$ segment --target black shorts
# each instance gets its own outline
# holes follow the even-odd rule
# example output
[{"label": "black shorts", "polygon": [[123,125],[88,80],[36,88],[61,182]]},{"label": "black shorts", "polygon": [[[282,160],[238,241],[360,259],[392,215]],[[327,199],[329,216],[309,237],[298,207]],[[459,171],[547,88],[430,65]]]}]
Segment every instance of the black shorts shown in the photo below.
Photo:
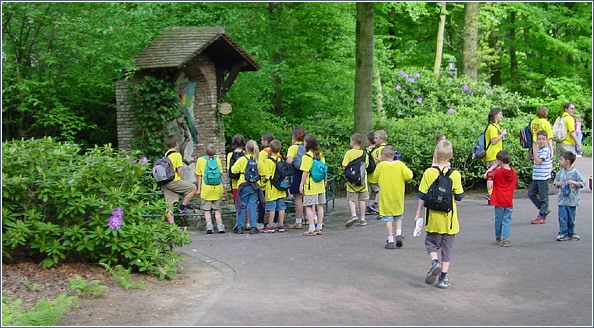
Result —
[{"label": "black shorts", "polygon": [[294,172],[290,187],[289,186],[289,191],[292,195],[299,194],[299,187],[301,182],[303,171],[294,168]]}]

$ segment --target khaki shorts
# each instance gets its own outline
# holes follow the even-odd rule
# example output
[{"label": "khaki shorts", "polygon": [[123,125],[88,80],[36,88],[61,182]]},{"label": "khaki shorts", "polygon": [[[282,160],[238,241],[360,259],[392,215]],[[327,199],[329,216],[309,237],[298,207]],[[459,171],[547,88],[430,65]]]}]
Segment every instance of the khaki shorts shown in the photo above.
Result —
[{"label": "khaki shorts", "polygon": [[347,192],[347,201],[358,202],[365,201],[369,199],[369,191],[365,191],[363,192]]},{"label": "khaki shorts", "polygon": [[485,167],[488,169],[492,167],[493,165],[497,164],[497,160],[493,160],[491,161],[485,162]]},{"label": "khaki shorts", "polygon": [[196,186],[192,183],[188,181],[182,180],[177,181],[172,181],[165,185],[161,187],[168,204],[171,206],[179,202],[179,195],[181,194],[186,195],[196,189]]},{"label": "khaki shorts", "polygon": [[368,192],[377,192],[375,193],[379,192],[380,189],[379,184],[375,183],[368,183]]},{"label": "khaki shorts", "polygon": [[556,146],[556,153],[557,157],[560,157],[562,152],[571,152],[575,154],[576,154],[575,146],[573,144],[569,144],[557,143]]},{"label": "khaki shorts", "polygon": [[303,198],[303,206],[305,206],[324,205],[326,202],[326,196],[325,191],[324,193],[313,195],[304,195]]},{"label": "khaki shorts", "polygon": [[201,210],[205,211],[214,210],[220,210],[221,201],[220,199],[215,201],[203,200],[201,202]]}]

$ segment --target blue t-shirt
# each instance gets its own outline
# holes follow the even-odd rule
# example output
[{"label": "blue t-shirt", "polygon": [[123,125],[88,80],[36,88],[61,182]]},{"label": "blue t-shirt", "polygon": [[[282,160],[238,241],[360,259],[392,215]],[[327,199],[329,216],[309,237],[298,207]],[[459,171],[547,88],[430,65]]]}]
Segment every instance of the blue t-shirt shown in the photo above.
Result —
[{"label": "blue t-shirt", "polygon": [[[567,196],[563,191],[563,188],[560,188],[558,198],[558,205],[563,206],[578,206],[580,199],[580,190],[575,185],[569,186],[569,192]],[[555,179],[555,184],[561,181],[565,181],[572,180],[580,183],[583,187],[585,183],[579,172],[574,167],[568,170],[562,169],[556,174]]]},{"label": "blue t-shirt", "polygon": [[532,179],[535,180],[541,181],[550,179],[552,166],[551,152],[548,146],[537,149],[537,157],[544,160],[539,164],[533,163],[533,170]]}]

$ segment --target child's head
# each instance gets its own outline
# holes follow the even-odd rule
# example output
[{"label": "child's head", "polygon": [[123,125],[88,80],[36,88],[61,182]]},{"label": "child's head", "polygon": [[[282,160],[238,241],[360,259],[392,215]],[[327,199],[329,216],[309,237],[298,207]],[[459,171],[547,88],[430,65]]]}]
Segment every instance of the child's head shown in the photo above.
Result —
[{"label": "child's head", "polygon": [[544,147],[547,145],[548,137],[547,132],[541,130],[537,132],[537,144],[539,147],[540,148]]},{"label": "child's head", "polygon": [[306,134],[304,129],[300,127],[295,127],[292,131],[292,137],[294,141],[294,142],[298,142],[303,141]]},{"label": "child's head", "polygon": [[560,154],[559,159],[560,166],[563,168],[571,168],[576,159],[576,154],[570,151],[565,151]]},{"label": "child's head", "polygon": [[575,121],[577,122],[581,122],[582,120],[581,115],[579,114],[574,114]]},{"label": "child's head", "polygon": [[374,139],[376,144],[379,143],[381,144],[387,140],[388,136],[385,130],[379,130],[374,133]]},{"label": "child's head", "polygon": [[496,123],[500,121],[501,119],[503,117],[498,115],[503,112],[502,111],[500,108],[492,108],[488,115],[488,122],[491,123]]},{"label": "child's head", "polygon": [[368,133],[367,136],[367,142],[368,146],[370,146],[375,145],[374,134],[375,133]]},{"label": "child's head", "polygon": [[436,161],[439,162],[443,162],[448,161],[452,158],[453,154],[453,148],[451,142],[447,140],[443,140],[439,142],[438,142],[436,146],[435,147],[435,153]]},{"label": "child's head", "polygon": [[350,146],[353,147],[360,147],[362,142],[362,135],[358,133],[356,133],[352,135],[350,139]]},{"label": "child's head", "polygon": [[212,144],[208,144],[206,147],[206,153],[208,156],[212,156],[216,155],[216,150],[214,145]]},{"label": "child's head", "polygon": [[246,144],[246,153],[249,154],[258,154],[259,152],[259,148],[256,141],[252,140],[248,140]]},{"label": "child's head", "polygon": [[267,132],[262,135],[261,142],[263,146],[268,146],[273,139],[274,141],[274,136],[271,132]]},{"label": "child's head", "polygon": [[236,134],[232,139],[232,143],[231,144],[233,148],[244,148],[246,144],[244,137],[240,134]]},{"label": "child's head", "polygon": [[312,151],[316,154],[319,153],[319,145],[315,136],[310,134],[308,135],[306,135],[304,139],[305,147],[306,151]]},{"label": "child's head", "polygon": [[395,151],[395,150],[392,146],[388,145],[384,147],[381,152],[381,156],[383,161],[392,161],[394,157]]},{"label": "child's head", "polygon": [[435,140],[436,144],[443,140],[447,140],[446,139],[445,135],[440,134],[436,134]]},{"label": "child's head", "polygon": [[504,164],[509,164],[510,162],[510,156],[507,150],[503,149],[498,152],[496,156],[496,159]]},{"label": "child's head", "polygon": [[540,106],[542,107],[539,107],[536,114],[537,114],[537,117],[542,118],[547,118],[548,114],[548,108],[544,106]]},{"label": "child's head", "polygon": [[270,152],[273,153],[277,154],[280,152],[281,148],[281,143],[279,140],[275,139],[274,138],[271,142],[270,140]]},{"label": "child's head", "polygon": [[172,149],[177,147],[178,145],[178,140],[176,136],[174,135],[167,135],[164,139],[166,147],[169,149]]}]

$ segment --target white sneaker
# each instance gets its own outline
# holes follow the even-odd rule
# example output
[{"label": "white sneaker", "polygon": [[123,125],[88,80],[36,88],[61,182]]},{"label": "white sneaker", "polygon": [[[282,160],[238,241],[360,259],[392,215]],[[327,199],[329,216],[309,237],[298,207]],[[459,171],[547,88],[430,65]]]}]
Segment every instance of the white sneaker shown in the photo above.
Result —
[{"label": "white sneaker", "polygon": [[359,224],[360,226],[364,226],[367,225],[367,221],[364,219],[359,219]]},{"label": "white sneaker", "polygon": [[262,223],[257,223],[257,229],[258,231],[262,231],[264,228],[264,224]]},{"label": "white sneaker", "polygon": [[418,237],[420,234],[422,230],[423,226],[423,218],[418,218],[416,221],[415,228],[413,232],[413,237]]},{"label": "white sneaker", "polygon": [[225,228],[224,224],[217,224],[217,227],[218,233],[225,233]]}]

